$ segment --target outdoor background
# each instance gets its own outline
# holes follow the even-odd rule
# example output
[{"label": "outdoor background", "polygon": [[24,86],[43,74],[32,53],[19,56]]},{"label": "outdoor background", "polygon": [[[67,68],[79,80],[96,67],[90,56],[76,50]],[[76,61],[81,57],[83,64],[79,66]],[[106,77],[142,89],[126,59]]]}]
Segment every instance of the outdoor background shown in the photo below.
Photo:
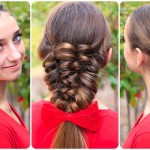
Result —
[{"label": "outdoor background", "polygon": [[[29,112],[30,104],[30,49],[29,51],[30,45],[30,6],[28,2],[0,2],[0,4],[3,4],[5,8],[12,12],[15,17],[17,20],[18,24],[22,31],[22,36],[26,49],[26,56],[23,64],[22,73],[20,77],[16,80],[12,82],[9,83],[8,88],[8,99],[10,102],[17,110],[23,119],[29,130],[30,122]],[[11,29],[11,26],[10,27]]]},{"label": "outdoor background", "polygon": [[125,61],[123,54],[124,41],[123,40],[123,33],[126,20],[130,14],[132,12],[139,7],[144,5],[145,4],[150,4],[150,2],[122,2],[120,6],[120,33],[121,31],[120,40],[121,44],[120,45],[120,72],[121,70],[120,79],[120,97],[121,95],[120,104],[120,134],[121,140],[120,138],[121,147],[124,142],[130,130],[141,113],[143,112],[145,105],[147,97],[147,94],[145,88],[144,83],[142,79],[139,74],[134,73],[129,70]]},{"label": "outdoor background", "polygon": [[[117,94],[118,88],[117,82],[118,80],[118,4],[115,2],[94,2],[104,15],[108,21],[112,34],[112,45],[113,51],[114,53],[111,61],[104,70],[100,72],[99,77],[100,75],[100,80],[99,89],[97,94],[97,98],[107,105],[109,107],[114,110],[118,111],[118,92]],[[49,93],[45,84],[43,80],[44,72],[43,73],[42,63],[39,59],[37,55],[37,48],[41,39],[43,35],[44,30],[44,26],[50,11],[51,11],[53,7],[57,5],[57,4],[61,2],[34,2],[32,5],[32,99],[33,101],[37,101],[41,99],[46,97]]]}]

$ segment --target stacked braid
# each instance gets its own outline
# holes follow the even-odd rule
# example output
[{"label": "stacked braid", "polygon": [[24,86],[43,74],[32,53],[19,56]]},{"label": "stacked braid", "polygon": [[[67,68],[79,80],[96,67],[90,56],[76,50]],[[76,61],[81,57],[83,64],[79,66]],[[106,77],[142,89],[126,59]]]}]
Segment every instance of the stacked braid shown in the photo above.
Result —
[{"label": "stacked braid", "polygon": [[64,111],[71,112],[76,112],[87,107],[91,104],[94,97],[97,91],[97,86],[98,72],[101,66],[102,67],[99,62],[103,62],[104,65],[106,60],[105,60],[102,55],[100,55],[98,51],[96,52],[92,50],[91,46],[85,45],[81,45],[74,46],[68,43],[62,43],[58,45],[54,47],[53,47],[51,51],[44,61],[43,65],[44,65],[47,75],[45,76],[45,80],[49,88],[50,91],[53,91],[53,95],[51,99],[51,102],[55,104],[58,108]]},{"label": "stacked braid", "polygon": [[[66,2],[57,7],[50,16],[47,22],[44,35],[39,47],[39,54],[43,62],[43,66],[45,69],[46,74],[44,79],[49,88],[52,93],[52,96],[50,102],[63,111],[73,113],[86,108],[91,104],[94,98],[97,91],[98,78],[98,74],[99,70],[105,66],[107,62],[107,53],[110,47],[110,33],[108,28],[107,23],[102,14],[95,6],[90,3],[86,2]],[[52,147],[55,148],[84,148],[88,147],[88,141],[84,135],[81,128],[77,126],[70,122],[66,122],[61,124],[55,137]],[[70,128],[70,132],[65,131],[67,130],[69,131]]]}]

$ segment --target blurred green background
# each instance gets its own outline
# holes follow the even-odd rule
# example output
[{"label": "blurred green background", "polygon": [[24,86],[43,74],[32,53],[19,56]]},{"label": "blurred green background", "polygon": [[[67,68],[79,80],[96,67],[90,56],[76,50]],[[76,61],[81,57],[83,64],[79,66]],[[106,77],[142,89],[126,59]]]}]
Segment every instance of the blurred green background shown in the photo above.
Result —
[{"label": "blurred green background", "polygon": [[121,96],[120,105],[120,111],[121,115],[120,120],[120,129],[121,145],[122,145],[127,136],[128,132],[132,129],[131,128],[137,119],[140,113],[141,114],[144,109],[147,97],[147,92],[146,94],[144,83],[140,75],[136,73],[130,71],[125,61],[123,53],[124,43],[123,39],[123,35],[125,24],[126,21],[129,15],[137,8],[146,4],[150,4],[150,2],[122,2],[120,5],[120,98]]},{"label": "blurred green background", "polygon": [[[44,87],[44,83],[41,81],[43,77],[43,74],[42,63],[39,59],[37,53],[37,48],[41,39],[42,39],[45,24],[47,19],[50,12],[56,5],[60,3],[61,2],[34,2],[32,5],[32,84],[34,88],[32,92],[32,100],[35,101],[39,100],[39,98],[43,98],[48,94],[47,87]],[[92,2],[95,3],[104,15],[107,20],[111,30],[112,43],[113,53],[114,51],[113,56],[111,62],[107,65],[106,69],[99,73],[100,79],[99,88],[101,89],[105,87],[106,81],[110,83],[111,88],[115,94],[113,95],[114,99],[114,101],[112,100],[113,98],[109,99],[111,98],[109,97],[108,105],[112,103],[109,101],[113,101],[113,105],[112,108],[116,110],[118,109],[118,105],[117,101],[118,97],[117,89],[118,89],[117,83],[118,79],[118,4],[115,2]],[[38,87],[40,83],[40,87],[38,89]],[[36,83],[39,82],[39,84]]]},{"label": "blurred green background", "polygon": [[29,116],[30,98],[30,4],[27,2],[9,2],[5,1],[7,2],[0,2],[3,6],[11,12],[12,12],[16,19],[20,28],[21,28],[22,32],[22,36],[25,46],[26,50],[26,54],[25,59],[23,64],[22,73],[20,77],[16,80],[12,82],[9,83],[8,88],[8,98],[11,104],[16,108],[27,125],[29,129]]}]

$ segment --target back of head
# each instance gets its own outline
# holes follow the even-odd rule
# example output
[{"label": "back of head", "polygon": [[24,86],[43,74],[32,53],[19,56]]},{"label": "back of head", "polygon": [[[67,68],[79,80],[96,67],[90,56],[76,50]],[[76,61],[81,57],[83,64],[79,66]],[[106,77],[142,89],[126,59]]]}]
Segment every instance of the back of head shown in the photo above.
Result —
[{"label": "back of head", "polygon": [[150,5],[145,5],[135,10],[130,16],[130,20],[129,24],[130,23],[127,33],[127,35],[129,39],[130,44],[132,49],[138,48],[140,49],[147,54],[150,55]]},{"label": "back of head", "polygon": [[[39,46],[39,53],[40,57],[44,60],[43,65],[47,74],[46,73],[45,80],[50,90],[52,93],[52,97],[50,101],[60,109],[66,112],[76,112],[80,110],[88,107],[92,102],[94,98],[97,91],[98,75],[99,70],[105,66],[107,61],[107,53],[110,47],[110,32],[106,21],[104,17],[100,11],[97,7],[88,2],[67,2],[57,6],[49,17],[45,29],[44,36]],[[61,124],[59,129],[54,140],[52,147],[55,148],[83,148],[87,147],[87,142],[82,132],[82,129],[75,125],[70,122],[66,122]],[[70,132],[68,132],[70,128]]]}]

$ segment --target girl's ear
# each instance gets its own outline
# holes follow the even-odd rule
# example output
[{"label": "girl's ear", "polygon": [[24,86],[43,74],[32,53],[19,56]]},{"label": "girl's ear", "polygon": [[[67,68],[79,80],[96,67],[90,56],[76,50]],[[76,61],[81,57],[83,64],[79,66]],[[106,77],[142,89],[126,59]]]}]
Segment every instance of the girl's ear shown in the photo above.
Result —
[{"label": "girl's ear", "polygon": [[144,55],[142,51],[138,48],[136,48],[137,56],[136,58],[137,62],[136,63],[138,68],[143,62],[144,60]]},{"label": "girl's ear", "polygon": [[107,64],[110,60],[112,55],[112,49],[111,47],[108,51],[107,58]]}]

